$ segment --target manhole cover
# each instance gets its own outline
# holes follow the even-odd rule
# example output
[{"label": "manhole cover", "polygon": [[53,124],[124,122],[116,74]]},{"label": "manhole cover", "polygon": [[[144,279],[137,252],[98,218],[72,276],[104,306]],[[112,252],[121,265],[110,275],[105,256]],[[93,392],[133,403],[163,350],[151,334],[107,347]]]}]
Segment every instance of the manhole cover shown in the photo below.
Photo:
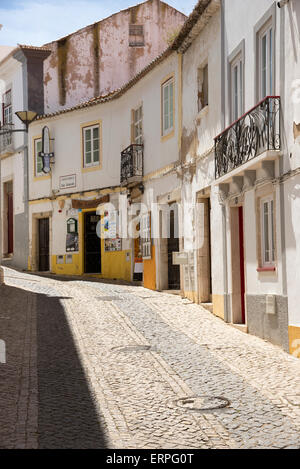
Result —
[{"label": "manhole cover", "polygon": [[125,353],[134,352],[138,352],[153,351],[153,348],[149,345],[126,345],[128,346],[123,346],[113,347],[111,350],[114,352],[121,352]]},{"label": "manhole cover", "polygon": [[194,396],[190,397],[182,398],[176,401],[175,402],[177,406],[183,409],[194,411],[207,411],[221,409],[226,407],[230,405],[230,401],[224,397],[208,396],[202,395],[204,396]]},{"label": "manhole cover", "polygon": [[102,301],[115,301],[120,299],[119,297],[115,296],[104,296],[100,297],[96,297],[97,300]]}]

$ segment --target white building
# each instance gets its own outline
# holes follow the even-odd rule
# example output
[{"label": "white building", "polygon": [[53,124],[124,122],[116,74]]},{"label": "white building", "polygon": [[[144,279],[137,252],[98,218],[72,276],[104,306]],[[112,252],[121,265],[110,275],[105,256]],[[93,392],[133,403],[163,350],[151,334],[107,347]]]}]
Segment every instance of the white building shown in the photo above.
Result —
[{"label": "white building", "polygon": [[[26,269],[28,264],[28,205],[27,182],[27,132],[15,132],[11,134],[2,134],[0,145],[1,167],[1,219],[2,237],[0,246],[4,264]],[[0,63],[0,76],[1,90],[0,94],[1,108],[1,131],[23,129],[25,128],[15,114],[15,112],[29,109],[38,113],[42,113],[44,103],[42,78],[43,74],[43,61],[50,52],[43,48],[36,48],[21,46],[14,48],[4,48],[5,54]]]}]

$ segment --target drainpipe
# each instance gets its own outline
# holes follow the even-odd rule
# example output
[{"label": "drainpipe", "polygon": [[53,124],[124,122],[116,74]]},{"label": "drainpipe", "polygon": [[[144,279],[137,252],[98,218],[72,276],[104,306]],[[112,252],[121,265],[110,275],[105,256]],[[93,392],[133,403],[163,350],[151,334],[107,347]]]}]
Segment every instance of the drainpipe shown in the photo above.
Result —
[{"label": "drainpipe", "polygon": [[[228,264],[227,241],[227,231],[226,208],[226,204],[225,201],[222,205],[222,227],[223,249],[223,273],[224,295],[224,322],[230,322],[230,312],[228,306]],[[225,51],[225,4],[224,0],[222,0],[221,5],[221,124],[223,130],[226,126],[225,115]]]}]

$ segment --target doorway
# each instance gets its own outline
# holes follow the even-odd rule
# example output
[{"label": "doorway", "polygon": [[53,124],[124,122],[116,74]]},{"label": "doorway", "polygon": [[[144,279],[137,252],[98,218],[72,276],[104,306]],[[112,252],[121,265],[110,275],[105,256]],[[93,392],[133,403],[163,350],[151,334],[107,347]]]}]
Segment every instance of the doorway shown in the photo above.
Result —
[{"label": "doorway", "polygon": [[211,262],[211,207],[210,198],[199,198],[197,208],[199,209],[198,230],[198,239],[199,243],[198,254],[198,299],[200,304],[204,304],[211,303],[212,299],[212,285]]},{"label": "doorway", "polygon": [[232,324],[246,324],[245,292],[245,267],[244,244],[244,225],[243,206],[231,208],[231,249],[232,271]]},{"label": "doorway", "polygon": [[41,272],[45,272],[49,271],[50,266],[49,261],[49,218],[42,218],[38,220],[39,240],[39,269],[37,269]]},{"label": "doorway", "polygon": [[168,248],[168,290],[180,290],[180,265],[173,265],[173,252],[179,252],[179,231],[178,212],[178,208],[177,204],[170,207],[169,216],[169,224],[170,228],[167,246]]},{"label": "doorway", "polygon": [[3,220],[3,249],[2,251],[4,255],[12,255],[14,251],[14,216],[13,193],[13,183],[14,182],[10,181],[3,184],[3,211],[4,215]]},{"label": "doorway", "polygon": [[101,219],[100,215],[97,215],[96,212],[89,212],[84,214],[84,273],[101,273],[101,240],[97,234],[97,226]]}]

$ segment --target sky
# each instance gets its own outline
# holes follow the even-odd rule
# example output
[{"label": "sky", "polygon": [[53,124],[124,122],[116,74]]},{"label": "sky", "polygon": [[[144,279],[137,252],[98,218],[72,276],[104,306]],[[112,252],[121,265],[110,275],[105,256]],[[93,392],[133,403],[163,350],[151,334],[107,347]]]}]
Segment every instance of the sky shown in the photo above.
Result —
[{"label": "sky", "polygon": [[[2,26],[0,30],[0,45],[5,45],[14,46],[18,44],[23,44],[39,46],[60,38],[65,36],[85,26],[93,23],[109,16],[121,10],[142,2],[142,0],[33,0],[0,0],[0,23]],[[166,2],[189,16],[198,0],[166,0]]]}]

